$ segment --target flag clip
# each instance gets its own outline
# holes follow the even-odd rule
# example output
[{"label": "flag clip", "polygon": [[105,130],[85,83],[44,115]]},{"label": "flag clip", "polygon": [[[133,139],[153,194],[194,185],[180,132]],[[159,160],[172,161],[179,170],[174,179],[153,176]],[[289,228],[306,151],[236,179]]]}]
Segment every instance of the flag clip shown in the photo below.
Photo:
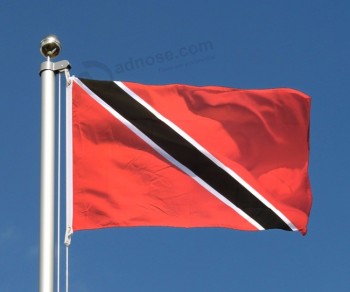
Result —
[{"label": "flag clip", "polygon": [[68,226],[66,230],[64,243],[66,246],[70,246],[71,242],[71,237],[73,233],[72,227]]},{"label": "flag clip", "polygon": [[69,70],[70,69],[65,68],[67,69],[65,69],[59,72],[62,72],[63,71],[65,75],[66,81],[66,87],[68,87],[71,83],[70,75]]}]

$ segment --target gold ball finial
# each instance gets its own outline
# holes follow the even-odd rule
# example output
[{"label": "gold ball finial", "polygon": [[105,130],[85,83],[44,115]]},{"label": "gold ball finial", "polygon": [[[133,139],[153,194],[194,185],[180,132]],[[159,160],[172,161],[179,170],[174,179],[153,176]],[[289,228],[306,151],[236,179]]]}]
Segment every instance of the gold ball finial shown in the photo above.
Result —
[{"label": "gold ball finial", "polygon": [[58,38],[54,35],[49,35],[43,39],[40,44],[40,50],[41,54],[45,57],[54,58],[59,55],[59,54],[61,50],[61,44]]}]

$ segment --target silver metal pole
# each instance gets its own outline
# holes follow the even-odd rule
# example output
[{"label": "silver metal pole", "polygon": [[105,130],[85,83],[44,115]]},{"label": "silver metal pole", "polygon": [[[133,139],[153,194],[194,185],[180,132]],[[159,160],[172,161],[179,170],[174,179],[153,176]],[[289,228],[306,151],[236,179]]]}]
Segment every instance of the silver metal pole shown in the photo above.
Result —
[{"label": "silver metal pole", "polygon": [[49,60],[58,55],[60,51],[60,44],[57,38],[51,35],[44,39],[41,43],[40,51],[48,60],[42,64],[40,73],[42,82],[41,93],[41,100],[42,104],[41,113],[41,174],[40,213],[40,253],[39,266],[39,292],[54,292],[54,232],[55,228],[54,221],[54,208],[55,186],[55,77],[54,64]]},{"label": "silver metal pole", "polygon": [[41,127],[41,184],[40,207],[40,273],[39,292],[46,292],[53,291],[54,275],[54,208],[55,164],[55,73],[51,70],[46,70],[41,73],[42,86],[41,90],[42,94]]}]

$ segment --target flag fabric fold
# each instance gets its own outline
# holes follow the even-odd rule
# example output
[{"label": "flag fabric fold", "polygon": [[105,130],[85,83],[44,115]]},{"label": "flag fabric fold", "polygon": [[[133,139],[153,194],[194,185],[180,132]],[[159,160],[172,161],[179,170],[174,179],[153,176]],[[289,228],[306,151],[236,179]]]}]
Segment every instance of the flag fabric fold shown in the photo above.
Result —
[{"label": "flag fabric fold", "polygon": [[128,82],[101,81],[73,78],[67,92],[67,222],[72,231],[122,226],[222,227],[245,230],[282,229],[306,233],[312,198],[308,175],[310,98],[301,92],[288,88],[257,90],[243,90],[217,86],[161,85],[145,85]]}]

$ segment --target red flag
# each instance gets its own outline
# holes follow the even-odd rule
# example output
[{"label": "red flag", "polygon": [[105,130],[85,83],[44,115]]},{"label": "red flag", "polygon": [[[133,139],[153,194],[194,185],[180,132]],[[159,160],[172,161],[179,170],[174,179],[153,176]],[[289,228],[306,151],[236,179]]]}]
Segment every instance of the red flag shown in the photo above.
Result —
[{"label": "red flag", "polygon": [[127,82],[97,81],[73,78],[67,94],[67,149],[68,223],[73,230],[78,230],[122,226],[224,227],[245,230],[281,229],[299,231],[305,235],[312,201],[308,175],[310,97],[293,89],[244,90],[213,86],[198,87],[178,84],[158,86],[145,85]]}]

